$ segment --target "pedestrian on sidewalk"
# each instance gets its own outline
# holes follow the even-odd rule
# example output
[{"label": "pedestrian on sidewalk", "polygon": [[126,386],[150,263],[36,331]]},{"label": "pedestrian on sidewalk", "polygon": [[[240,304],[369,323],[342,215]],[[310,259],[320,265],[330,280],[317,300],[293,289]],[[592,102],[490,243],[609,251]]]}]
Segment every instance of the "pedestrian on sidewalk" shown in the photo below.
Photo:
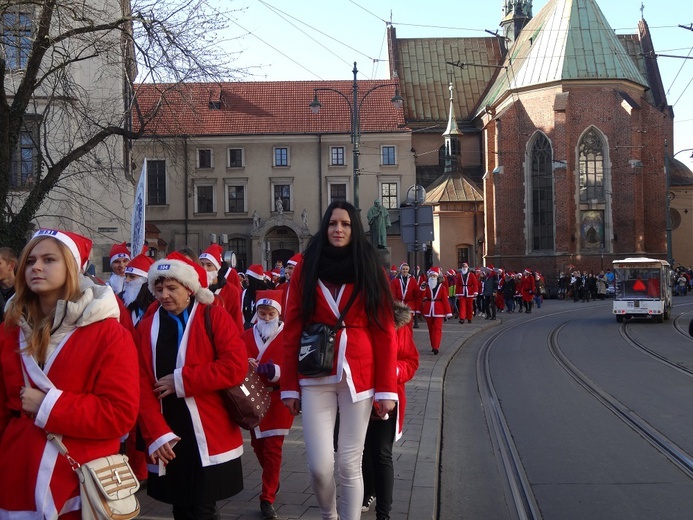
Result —
[{"label": "pedestrian on sidewalk", "polygon": [[267,414],[258,426],[251,430],[251,444],[262,469],[262,489],[259,497],[262,518],[266,520],[278,518],[273,505],[279,488],[282,459],[282,449],[285,436],[289,434],[294,418],[281,401],[280,394],[281,361],[282,357],[284,323],[280,321],[282,293],[282,289],[257,291],[256,302],[257,320],[252,328],[244,331],[243,335],[250,363],[261,376],[264,384],[270,391],[271,404]]},{"label": "pedestrian on sidewalk", "polygon": [[150,459],[147,492],[154,499],[172,505],[172,515],[175,520],[216,520],[220,518],[216,502],[235,495],[243,489],[242,463],[243,439],[239,427],[230,418],[219,391],[240,384],[248,372],[248,358],[244,342],[234,320],[224,308],[213,304],[215,295],[209,291],[206,271],[198,264],[179,253],[173,253],[151,265],[148,274],[148,286],[161,305],[152,315],[142,319],[136,330],[140,352],[140,409],[139,424]]},{"label": "pedestrian on sidewalk", "polygon": [[[393,413],[397,398],[396,360],[397,348],[393,314],[393,301],[387,276],[380,265],[380,257],[367,238],[357,211],[349,202],[335,201],[329,205],[321,221],[320,228],[307,245],[303,259],[295,268],[287,302],[281,389],[282,400],[294,416],[298,414],[301,401],[304,438],[312,487],[318,502],[323,520],[355,520],[360,518],[363,499],[361,464],[367,427],[374,398],[378,416],[383,417]],[[334,339],[334,361],[331,373],[323,377],[299,376],[298,367],[301,335],[304,327],[315,322],[334,326],[351,299],[352,305]],[[333,434],[338,410],[340,415],[337,457],[340,480],[340,494],[338,507],[334,475],[335,455],[333,448]]]},{"label": "pedestrian on sidewalk", "polygon": [[398,402],[394,412],[387,418],[382,418],[377,414],[377,410],[373,408],[367,432],[362,464],[365,491],[362,511],[368,511],[375,499],[376,520],[389,520],[393,498],[394,478],[394,470],[392,456],[393,443],[402,438],[406,400],[405,384],[412,379],[419,365],[419,352],[413,340],[412,329],[407,325],[412,319],[409,307],[402,303],[396,302],[394,312],[397,335],[397,384]]},{"label": "pedestrian on sidewalk", "polygon": [[459,323],[463,325],[465,318],[470,324],[474,313],[474,302],[479,292],[479,285],[476,276],[470,271],[467,263],[463,263],[459,273],[456,278],[456,296],[458,297],[459,317]]},{"label": "pedestrian on sidewalk", "polygon": [[422,313],[427,323],[432,354],[436,355],[439,353],[439,349],[442,337],[442,327],[443,321],[452,317],[452,314],[448,299],[448,292],[447,285],[444,280],[442,271],[440,267],[431,267],[428,272],[428,281],[423,292],[422,305]]}]

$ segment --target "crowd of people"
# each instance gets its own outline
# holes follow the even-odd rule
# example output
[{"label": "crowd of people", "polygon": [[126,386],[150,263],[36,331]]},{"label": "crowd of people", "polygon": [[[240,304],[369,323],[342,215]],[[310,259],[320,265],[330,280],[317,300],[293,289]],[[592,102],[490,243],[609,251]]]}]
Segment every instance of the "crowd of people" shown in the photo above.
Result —
[{"label": "crowd of people", "polygon": [[[88,273],[92,241],[73,232],[41,228],[19,254],[0,247],[0,455],[5,460],[22,460],[22,464],[0,465],[0,518],[81,519],[81,505],[78,476],[47,436],[51,434],[64,443],[74,461],[83,462],[125,451],[135,474],[152,498],[171,505],[173,519],[219,519],[217,503],[243,490],[243,435],[225,408],[221,390],[241,384],[249,369],[257,372],[270,393],[270,408],[260,424],[250,431],[250,443],[263,471],[259,507],[263,519],[278,518],[273,505],[279,489],[283,442],[299,412],[302,416],[308,468],[323,519],[356,519],[374,503],[378,520],[390,519],[394,484],[392,444],[402,436],[406,400],[404,386],[418,369],[418,351],[413,341],[410,309],[393,298],[389,280],[352,204],[341,202],[328,206],[320,227],[304,251],[268,273],[256,264],[239,273],[223,260],[223,249],[214,243],[198,256],[187,247],[155,261],[145,249],[132,255],[126,244],[115,244],[110,252],[111,276],[104,282]],[[313,323],[335,324],[344,312],[343,323],[335,330],[333,369],[319,377],[302,376],[298,366],[300,338],[305,327]],[[340,494],[336,496],[335,465],[339,468]]]},{"label": "crowd of people", "polygon": [[436,356],[439,352],[442,335],[442,324],[449,319],[457,319],[459,324],[471,323],[474,317],[495,320],[498,312],[508,312],[531,313],[534,307],[540,308],[547,293],[546,282],[543,275],[528,268],[519,273],[504,270],[490,265],[472,270],[467,263],[463,263],[459,270],[451,269],[444,272],[440,267],[430,267],[424,276],[417,267],[413,275],[408,263],[402,263],[398,268],[393,265],[390,269],[390,285],[394,298],[408,306],[412,315],[421,315],[426,322],[428,328],[431,351]]}]

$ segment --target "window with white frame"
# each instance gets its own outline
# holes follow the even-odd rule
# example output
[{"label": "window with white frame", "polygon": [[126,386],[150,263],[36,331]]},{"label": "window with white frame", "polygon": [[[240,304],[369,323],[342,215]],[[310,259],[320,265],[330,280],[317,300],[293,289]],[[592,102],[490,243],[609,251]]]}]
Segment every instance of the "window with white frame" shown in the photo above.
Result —
[{"label": "window with white frame", "polygon": [[31,51],[32,45],[32,26],[30,14],[19,12],[5,11],[2,15],[0,29],[0,45],[4,51],[5,63],[6,70],[17,70],[26,68],[28,57]]},{"label": "window with white frame", "polygon": [[399,183],[395,181],[382,181],[380,184],[380,193],[381,205],[387,209],[395,209],[399,208]]},{"label": "window with white frame", "polygon": [[273,150],[274,154],[273,165],[276,167],[289,167],[289,147],[274,147]]},{"label": "window with white frame", "polygon": [[330,149],[330,166],[345,166],[345,146],[331,146]]},{"label": "window with white frame", "polygon": [[243,148],[228,148],[228,157],[227,168],[239,168],[244,167],[244,152]]},{"label": "window with white frame", "polygon": [[247,213],[246,195],[247,193],[246,186],[246,182],[242,183],[226,183],[226,207],[225,209],[226,213]]},{"label": "window with white frame", "polygon": [[329,192],[329,203],[337,201],[347,201],[347,183],[343,182],[330,182],[328,186]]},{"label": "window with white frame", "polygon": [[272,192],[273,196],[271,209],[278,212],[280,208],[280,202],[281,204],[281,211],[292,211],[292,184],[285,181],[277,181],[272,183]]},{"label": "window with white frame", "polygon": [[396,147],[393,145],[382,145],[381,148],[381,165],[396,165]]},{"label": "window with white frame", "polygon": [[197,168],[213,168],[213,149],[197,149]]},{"label": "window with white frame", "polygon": [[194,186],[195,198],[195,213],[204,214],[215,213],[215,185],[214,181],[197,181]]},{"label": "window with white frame", "polygon": [[167,189],[166,166],[166,160],[147,160],[147,195],[148,205],[167,205]]}]

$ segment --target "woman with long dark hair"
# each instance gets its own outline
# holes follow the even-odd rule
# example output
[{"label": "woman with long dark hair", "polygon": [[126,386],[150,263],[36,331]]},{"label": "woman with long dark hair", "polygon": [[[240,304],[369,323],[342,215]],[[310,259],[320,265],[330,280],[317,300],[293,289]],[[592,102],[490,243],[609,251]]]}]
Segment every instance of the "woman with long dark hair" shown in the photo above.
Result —
[{"label": "woman with long dark hair", "polygon": [[[388,282],[377,252],[368,240],[356,209],[349,202],[337,201],[329,205],[322,219],[319,230],[309,243],[293,274],[287,304],[281,396],[285,404],[294,415],[298,413],[301,400],[304,435],[311,481],[324,520],[338,519],[334,474],[333,431],[339,411],[339,443],[337,454],[340,482],[339,519],[344,520],[360,519],[363,494],[361,459],[371,409],[374,403],[379,415],[384,417],[394,410],[397,398],[396,360],[397,346],[393,312],[393,302]],[[345,315],[335,338],[335,352],[331,374],[323,377],[303,377],[298,372],[299,343],[302,331],[308,324],[319,323],[334,326],[353,295],[353,304]]]}]

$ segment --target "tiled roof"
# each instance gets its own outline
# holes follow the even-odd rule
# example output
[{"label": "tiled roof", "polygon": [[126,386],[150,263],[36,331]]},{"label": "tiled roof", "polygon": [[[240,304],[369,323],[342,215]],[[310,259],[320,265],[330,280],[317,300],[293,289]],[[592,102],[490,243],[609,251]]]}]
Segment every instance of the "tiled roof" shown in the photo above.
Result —
[{"label": "tiled roof", "polygon": [[[469,119],[483,96],[496,71],[493,67],[475,66],[479,65],[500,65],[503,59],[499,41],[495,36],[486,38],[435,38],[395,39],[396,50],[396,69],[402,85],[402,95],[405,99],[405,117],[408,123],[446,122],[448,118],[448,85],[452,79],[455,90],[455,111],[459,119]],[[462,69],[447,64],[448,61],[471,64]]]},{"label": "tiled roof", "polygon": [[[136,96],[145,117],[152,117],[154,108],[160,107],[153,120],[147,124],[146,135],[192,135],[197,136],[228,135],[288,134],[350,133],[350,105],[335,92],[317,92],[322,108],[318,114],[313,114],[308,106],[313,100],[315,88],[328,88],[340,90],[352,101],[352,81],[282,81],[278,82],[251,82],[164,84],[141,84],[136,86]],[[364,94],[373,88],[392,81],[363,80],[358,82],[359,93],[363,100],[360,115],[362,133],[407,131],[404,123],[403,110],[390,103],[396,91],[394,85],[378,88],[363,98]],[[135,114],[134,121],[135,131],[140,127]],[[219,109],[209,108],[214,102],[218,102]]]},{"label": "tiled roof", "polygon": [[427,192],[425,204],[438,204],[442,202],[483,202],[483,192],[479,187],[463,175],[459,173],[449,173],[442,175],[427,188]]},{"label": "tiled roof", "polygon": [[505,64],[507,72],[501,72],[481,106],[492,104],[508,89],[517,89],[568,80],[595,79],[625,79],[644,86],[649,85],[643,74],[631,57],[634,53],[632,48],[629,53],[621,41],[632,44],[632,40],[627,39],[619,41],[597,4],[595,0],[550,0],[527,25],[509,51]]}]

